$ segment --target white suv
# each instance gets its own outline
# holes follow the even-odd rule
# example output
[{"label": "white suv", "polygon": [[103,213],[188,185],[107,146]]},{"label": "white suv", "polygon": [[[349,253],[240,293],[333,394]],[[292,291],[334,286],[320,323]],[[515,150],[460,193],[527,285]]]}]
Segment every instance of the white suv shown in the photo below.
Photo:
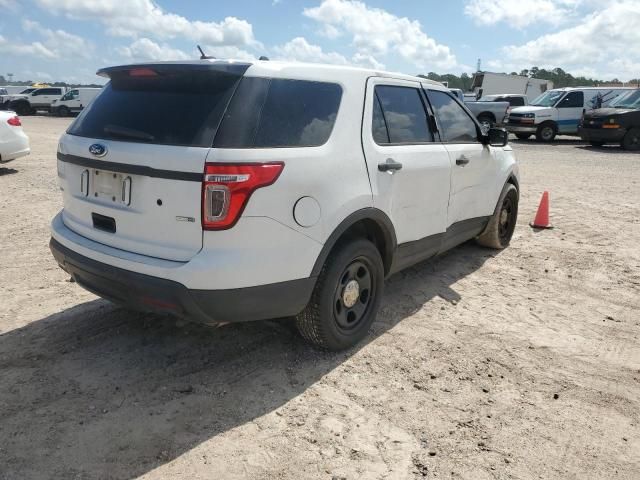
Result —
[{"label": "white suv", "polygon": [[98,72],[111,80],[100,95],[81,113],[58,143],[58,170],[65,208],[53,219],[51,249],[59,265],[74,277],[79,285],[105,298],[137,309],[167,312],[211,324],[294,316],[302,336],[316,345],[335,350],[346,348],[364,338],[379,309],[386,276],[474,238],[484,245],[501,249],[508,245],[515,226],[518,202],[518,169],[504,130],[493,129],[485,136],[473,116],[440,84],[412,76],[346,67],[260,61],[255,64],[206,60],[111,67]]}]

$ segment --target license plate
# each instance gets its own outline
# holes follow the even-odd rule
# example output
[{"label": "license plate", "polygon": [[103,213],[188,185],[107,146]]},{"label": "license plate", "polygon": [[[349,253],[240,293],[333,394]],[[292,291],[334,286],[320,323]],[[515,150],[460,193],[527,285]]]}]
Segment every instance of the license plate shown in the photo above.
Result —
[{"label": "license plate", "polygon": [[111,172],[102,170],[93,170],[92,173],[93,196],[104,201],[112,202],[130,206],[131,200],[131,196],[132,180],[130,176],[115,172]]}]

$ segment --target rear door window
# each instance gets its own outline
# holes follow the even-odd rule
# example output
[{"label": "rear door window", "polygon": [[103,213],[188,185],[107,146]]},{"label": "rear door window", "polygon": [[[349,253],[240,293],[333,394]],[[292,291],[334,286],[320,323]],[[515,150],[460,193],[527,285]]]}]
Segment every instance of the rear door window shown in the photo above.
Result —
[{"label": "rear door window", "polygon": [[342,87],[333,83],[285,79],[254,78],[248,77],[243,79],[227,110],[213,146],[220,148],[267,148],[290,147],[310,147],[322,145],[328,141],[337,117],[342,95]]},{"label": "rear door window", "polygon": [[110,81],[70,127],[67,133],[83,137],[179,146],[210,147],[225,109],[244,71],[234,72],[203,68],[184,68],[173,66],[163,67],[151,66],[147,68],[137,68],[110,72]]},{"label": "rear door window", "polygon": [[462,106],[449,95],[445,92],[434,90],[428,90],[428,97],[434,111],[439,124],[440,134],[442,141],[450,143],[469,143],[478,141],[478,130],[476,124]]},{"label": "rear door window", "polygon": [[388,142],[384,142],[384,136],[380,125],[380,118],[375,118],[377,109],[374,104],[374,138],[377,143],[406,144],[433,142],[433,137],[429,129],[425,107],[419,89],[411,87],[379,85],[375,87],[375,96],[381,108],[378,112],[378,116],[382,113],[388,133]]},{"label": "rear door window", "polygon": [[509,96],[508,101],[512,107],[523,106],[524,106],[524,99],[521,97],[510,97]]}]

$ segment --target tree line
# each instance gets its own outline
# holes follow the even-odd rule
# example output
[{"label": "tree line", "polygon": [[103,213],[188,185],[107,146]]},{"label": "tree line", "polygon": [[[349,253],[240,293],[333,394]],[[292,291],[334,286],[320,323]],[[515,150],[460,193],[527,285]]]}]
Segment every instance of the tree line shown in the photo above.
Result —
[{"label": "tree line", "polygon": [[[619,79],[603,80],[589,78],[582,76],[574,76],[560,68],[555,68],[551,70],[540,68],[534,66],[529,69],[524,69],[519,72],[511,72],[510,75],[518,75],[527,77],[552,81],[555,88],[583,86],[596,86],[604,84],[610,85],[615,84],[624,84]],[[446,74],[442,75],[434,72],[430,72],[423,76],[429,79],[440,82],[448,82],[449,88],[458,88],[467,91],[471,90],[473,81],[473,77],[465,73],[459,76],[452,74]],[[640,77],[625,83],[634,84],[640,86]]]}]

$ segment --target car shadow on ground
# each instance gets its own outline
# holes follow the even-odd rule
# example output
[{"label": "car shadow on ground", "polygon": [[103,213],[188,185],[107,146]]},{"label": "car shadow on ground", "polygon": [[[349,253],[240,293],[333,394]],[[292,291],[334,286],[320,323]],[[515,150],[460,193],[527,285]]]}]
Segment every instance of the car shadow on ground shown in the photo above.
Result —
[{"label": "car shadow on ground", "polygon": [[16,479],[61,478],[134,478],[174,459],[210,438],[276,410],[304,391],[358,351],[438,296],[450,301],[461,299],[451,286],[479,268],[497,253],[469,243],[394,276],[388,282],[380,314],[367,339],[357,347],[342,353],[319,352],[306,345],[295,332],[290,319],[227,325],[218,329],[192,324],[177,327],[174,319],[126,311],[101,299],[76,306],[0,336],[0,478]]},{"label": "car shadow on ground", "polygon": [[584,146],[585,144],[584,140],[567,137],[556,139],[551,142],[539,142],[533,138],[525,140],[522,140],[514,138],[509,138],[509,143],[520,145],[529,145],[552,146],[579,145]]},{"label": "car shadow on ground", "polygon": [[2,176],[14,174],[20,172],[17,170],[12,168],[0,167],[0,176]]},{"label": "car shadow on ground", "polygon": [[613,152],[619,154],[637,155],[640,151],[629,151],[624,149],[619,145],[613,144],[609,144],[611,145],[597,146],[587,145],[583,145],[576,147],[582,150],[594,152],[608,153]]}]

